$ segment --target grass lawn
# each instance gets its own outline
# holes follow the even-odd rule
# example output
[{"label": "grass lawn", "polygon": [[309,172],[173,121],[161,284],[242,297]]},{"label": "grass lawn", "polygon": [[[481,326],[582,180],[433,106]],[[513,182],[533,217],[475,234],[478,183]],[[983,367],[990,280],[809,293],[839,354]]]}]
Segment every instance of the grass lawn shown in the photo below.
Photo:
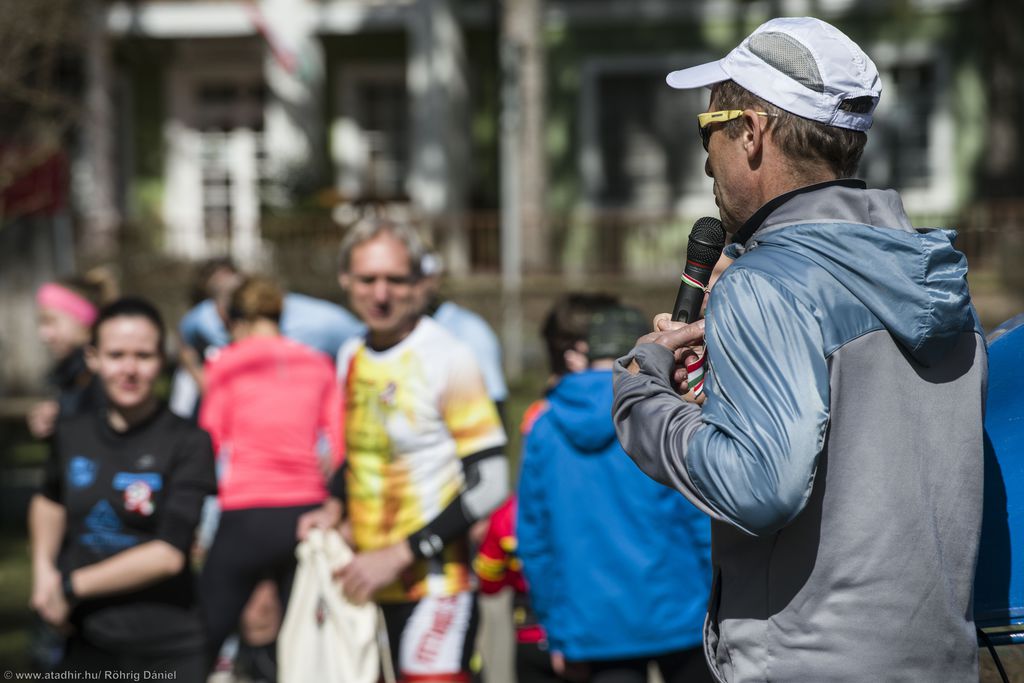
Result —
[{"label": "grass lawn", "polygon": [[30,592],[31,576],[25,532],[18,528],[4,527],[0,531],[0,669],[28,671],[28,627],[32,618],[27,606]]}]

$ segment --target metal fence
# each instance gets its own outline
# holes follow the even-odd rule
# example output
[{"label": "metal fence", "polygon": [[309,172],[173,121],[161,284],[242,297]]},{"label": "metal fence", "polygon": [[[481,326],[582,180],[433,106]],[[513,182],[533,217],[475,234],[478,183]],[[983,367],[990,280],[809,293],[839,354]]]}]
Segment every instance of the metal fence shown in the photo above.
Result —
[{"label": "metal fence", "polygon": [[[549,306],[560,293],[571,290],[611,291],[651,314],[670,306],[685,253],[686,240],[693,219],[622,211],[602,211],[589,214],[548,215],[547,267],[526,272],[521,290],[511,297],[500,288],[501,246],[499,216],[494,212],[468,213],[465,221],[471,274],[458,278],[450,277],[445,285],[449,296],[483,314],[502,335],[511,354],[510,367],[514,372],[543,362],[536,332]],[[1008,318],[1024,300],[1024,202],[982,203],[958,215],[912,216],[913,223],[921,227],[952,228],[958,231],[957,246],[966,253],[971,271],[971,285],[986,325]],[[342,231],[331,222],[307,220],[294,229],[280,230],[272,236],[273,269],[291,287],[337,300],[342,296],[336,284],[336,248]]]},{"label": "metal fence", "polygon": [[[547,215],[546,265],[527,269],[523,285],[528,289],[534,281],[546,289],[591,288],[627,281],[641,288],[673,283],[684,260],[687,236],[694,218],[607,210]],[[261,221],[259,246],[255,260],[241,260],[244,267],[278,276],[287,287],[338,301],[342,295],[337,286],[337,249],[345,229],[324,208],[265,215]],[[950,228],[958,231],[957,245],[967,256],[971,271],[1001,284],[1011,293],[1024,292],[1024,201],[977,203],[958,215],[913,215],[914,224],[921,227]],[[463,217],[469,274],[449,278],[448,287],[470,297],[479,290],[491,301],[500,293],[501,233],[497,211],[469,212]],[[148,292],[155,277],[161,277],[160,291],[183,298],[189,271],[199,258],[194,251],[191,259],[177,258],[159,246],[177,243],[173,235],[163,234],[163,238],[125,240],[123,260],[126,285]],[[230,243],[221,244],[221,252],[201,254],[207,256],[230,254]]]},{"label": "metal fence", "polygon": [[[547,267],[539,274],[582,274],[625,277],[641,280],[657,280],[679,269],[685,254],[686,240],[693,218],[610,210],[584,214],[554,214],[547,217],[550,256]],[[999,275],[1010,277],[1012,287],[1024,285],[1024,281],[1014,281],[1014,276],[1024,269],[1024,200],[977,203],[959,214],[914,215],[910,218],[916,227],[954,229],[958,234],[956,245],[965,254],[972,269],[1003,271]],[[497,273],[500,269],[500,228],[497,213],[476,213],[470,214],[468,222],[471,263],[476,274]]]},{"label": "metal fence", "polygon": [[[513,371],[540,362],[541,351],[536,332],[550,304],[560,293],[571,290],[609,291],[653,314],[669,306],[684,256],[691,218],[617,211],[548,215],[547,267],[526,272],[521,290],[511,295],[501,289],[500,217],[493,211],[468,213],[464,220],[470,274],[448,278],[444,288],[451,297],[482,314],[503,336],[511,354],[510,367]],[[966,253],[971,270],[971,286],[984,321],[991,325],[1017,312],[1024,303],[1024,200],[977,203],[958,215],[914,216],[914,225],[958,229],[957,246]],[[261,217],[258,258],[245,267],[278,277],[290,289],[341,302],[344,297],[337,283],[337,251],[343,230],[326,209],[314,208]],[[168,248],[181,241],[163,227],[134,225],[123,227],[118,267],[124,291],[153,298],[172,324],[188,308],[196,266],[203,257],[230,254],[230,243],[219,243],[220,252],[193,252],[187,258]],[[34,285],[40,276],[37,268],[29,267],[20,285],[4,287],[0,309],[7,311],[1,343],[8,359],[32,356],[36,362],[8,363],[0,374],[0,393],[16,392],[36,380],[42,360],[35,337],[31,300]]]},{"label": "metal fence", "polygon": [[[546,265],[527,269],[531,275],[626,277],[642,281],[659,279],[675,272],[683,260],[688,232],[696,216],[685,217],[620,210],[604,210],[546,215]],[[249,266],[275,273],[293,286],[317,290],[323,280],[334,282],[337,265],[337,247],[344,230],[325,208],[263,215],[257,254],[248,260]],[[918,227],[955,228],[959,233],[957,246],[966,253],[973,269],[1000,267],[1004,260],[1019,249],[1024,235],[1024,201],[982,202],[957,215],[916,215],[911,218]],[[501,228],[497,211],[478,211],[465,214],[460,221],[466,232],[466,254],[472,275],[481,278],[501,272]],[[219,239],[204,250],[191,250],[191,257],[231,254],[231,240]],[[148,241],[172,246],[183,241],[162,228],[162,238]],[[443,226],[434,229],[434,242],[443,241]]]},{"label": "metal fence", "polygon": [[1013,199],[979,203],[969,207],[961,216],[962,227],[957,245],[967,256],[971,269],[995,270],[1009,290],[1019,293],[1024,291],[1024,200]]}]

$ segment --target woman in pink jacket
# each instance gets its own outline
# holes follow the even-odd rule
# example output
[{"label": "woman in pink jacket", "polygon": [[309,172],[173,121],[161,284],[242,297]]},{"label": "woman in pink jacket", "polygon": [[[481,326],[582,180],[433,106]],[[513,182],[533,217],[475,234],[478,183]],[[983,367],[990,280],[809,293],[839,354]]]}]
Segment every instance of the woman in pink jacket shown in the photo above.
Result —
[{"label": "woman in pink jacket", "polygon": [[295,529],[300,515],[319,506],[327,498],[326,477],[341,461],[339,442],[341,408],[332,361],[326,355],[280,335],[279,322],[283,298],[281,289],[268,278],[252,277],[243,282],[232,297],[228,315],[233,343],[206,363],[206,388],[200,412],[200,425],[210,433],[218,459],[221,520],[202,573],[200,587],[208,639],[207,650],[211,665],[225,638],[235,629],[240,615],[254,587],[265,577],[276,580],[282,605],[286,605],[295,569]]}]

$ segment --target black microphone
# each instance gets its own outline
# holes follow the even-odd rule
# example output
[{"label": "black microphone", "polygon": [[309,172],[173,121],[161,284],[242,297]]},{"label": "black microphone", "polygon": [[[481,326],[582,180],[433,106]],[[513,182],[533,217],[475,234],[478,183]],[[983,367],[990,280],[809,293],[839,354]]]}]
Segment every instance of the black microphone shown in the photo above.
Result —
[{"label": "black microphone", "polygon": [[691,323],[699,318],[705,294],[705,289],[710,279],[714,267],[725,245],[725,232],[721,221],[712,217],[702,217],[695,222],[688,239],[686,263],[673,309],[672,320]]}]

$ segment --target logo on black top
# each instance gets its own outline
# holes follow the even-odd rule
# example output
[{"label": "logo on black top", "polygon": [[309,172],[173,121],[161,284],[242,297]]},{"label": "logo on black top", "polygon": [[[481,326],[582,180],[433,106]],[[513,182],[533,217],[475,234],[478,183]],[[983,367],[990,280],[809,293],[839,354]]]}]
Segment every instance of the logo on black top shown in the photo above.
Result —
[{"label": "logo on black top", "polygon": [[91,509],[85,520],[85,533],[80,534],[79,539],[82,544],[99,552],[106,553],[117,552],[136,545],[140,540],[129,534],[123,533],[124,526],[120,518],[107,500],[100,500]]},{"label": "logo on black top", "polygon": [[68,467],[68,479],[73,487],[78,488],[85,488],[91,486],[95,481],[98,467],[96,463],[83,455],[76,455],[71,458]]}]

